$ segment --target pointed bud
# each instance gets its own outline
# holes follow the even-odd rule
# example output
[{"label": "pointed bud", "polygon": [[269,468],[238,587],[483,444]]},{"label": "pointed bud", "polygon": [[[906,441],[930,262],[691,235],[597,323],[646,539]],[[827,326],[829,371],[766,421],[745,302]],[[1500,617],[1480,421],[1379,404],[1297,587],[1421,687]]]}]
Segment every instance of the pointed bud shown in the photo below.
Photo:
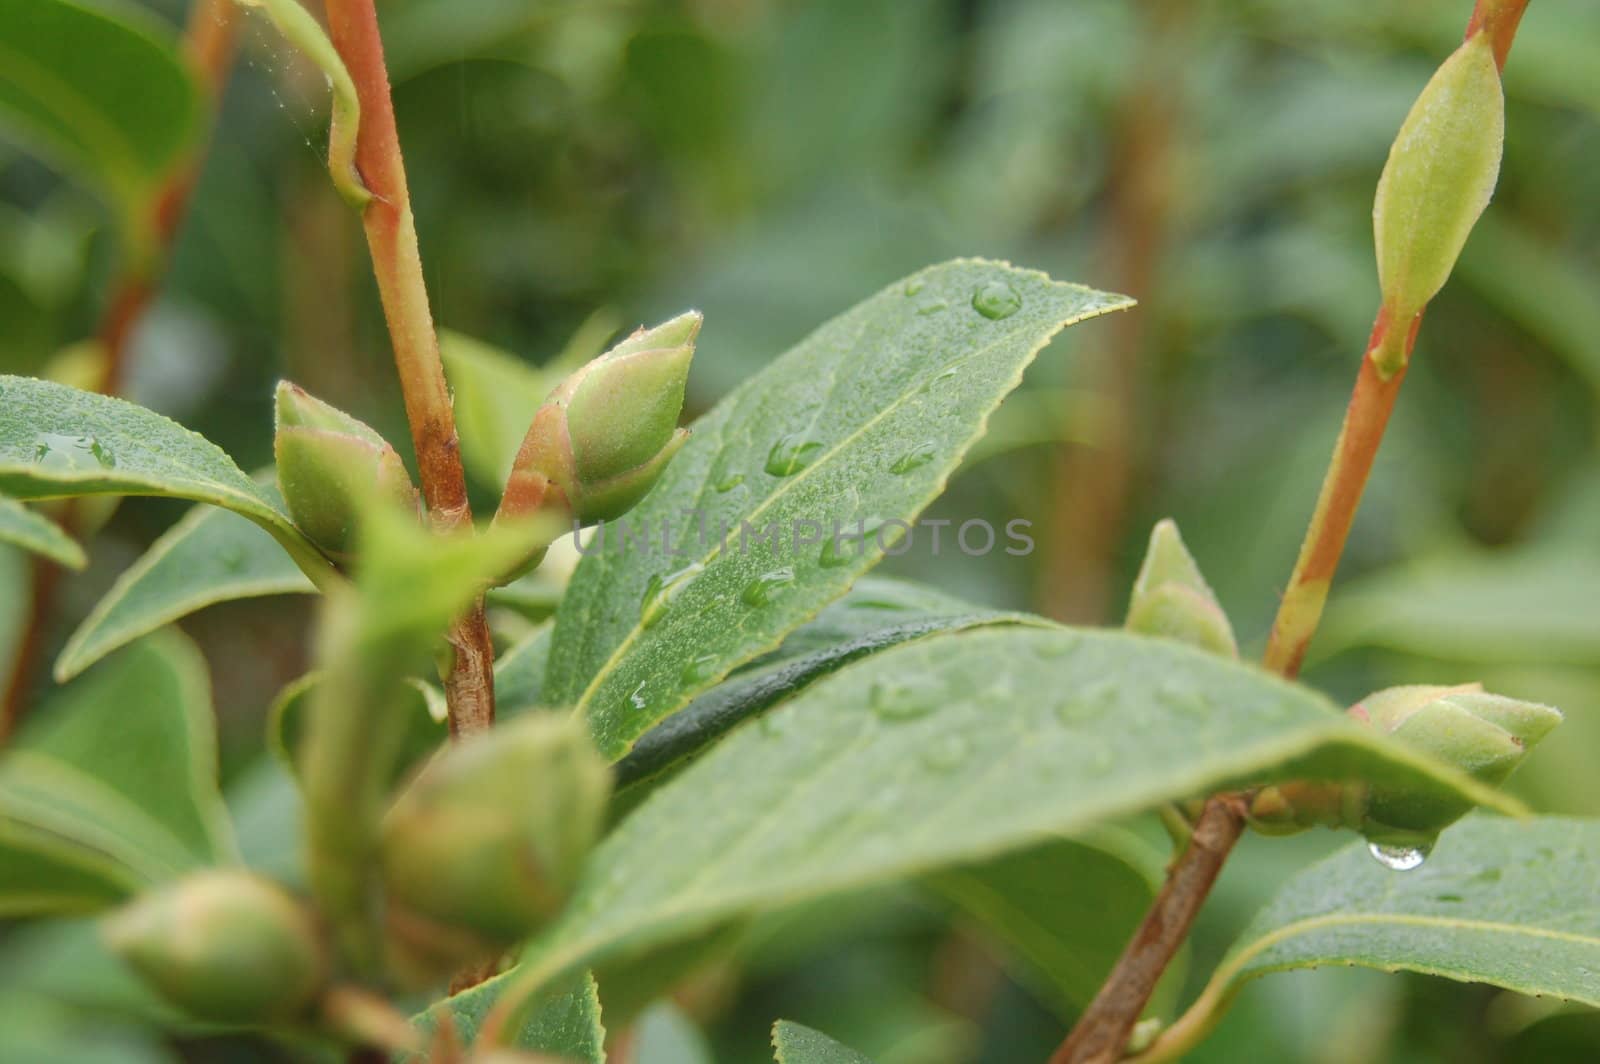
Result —
[{"label": "pointed bud", "polygon": [[[1373,725],[1408,746],[1455,767],[1483,783],[1498,787],[1520,765],[1530,750],[1562,720],[1560,712],[1551,707],[1490,694],[1469,687],[1453,689],[1417,707],[1414,696],[1398,709],[1381,708],[1373,717]],[[1373,842],[1388,845],[1424,845],[1471,808],[1453,793],[1435,789],[1406,789],[1374,786],[1369,796],[1361,831]],[[1372,702],[1384,693],[1363,701],[1371,713]]]},{"label": "pointed bud", "polygon": [[688,434],[676,426],[702,315],[692,310],[650,330],[642,329],[565,379],[538,410],[515,460],[497,516],[509,517],[557,507],[586,524],[619,517],[647,493]]},{"label": "pointed bud", "polygon": [[336,562],[349,560],[355,534],[358,499],[375,493],[415,512],[419,496],[398,454],[381,436],[365,424],[287,382],[280,382],[276,395],[277,419],[275,453],[279,486],[295,524]]},{"label": "pointed bud", "polygon": [[1237,657],[1237,647],[1229,621],[1182,540],[1176,525],[1171,519],[1163,519],[1153,528],[1145,557],[1131,595],[1125,626],[1129,631],[1178,640],[1227,657]]},{"label": "pointed bud", "polygon": [[1468,39],[1438,69],[1416,101],[1396,137],[1378,185],[1374,206],[1374,229],[1379,277],[1384,303],[1399,321],[1410,321],[1446,282],[1473,226],[1488,203],[1498,178],[1504,135],[1504,104],[1501,83],[1488,34],[1480,32]]},{"label": "pointed bud", "polygon": [[445,955],[470,945],[471,937],[500,946],[527,937],[560,911],[600,830],[611,785],[609,767],[595,750],[583,724],[568,716],[533,715],[451,747],[424,768],[394,803],[382,822],[380,856],[390,905],[413,953]]},{"label": "pointed bud", "polygon": [[167,998],[196,1017],[214,1022],[259,1024],[286,1021],[304,1014],[323,987],[329,970],[325,949],[311,916],[294,898],[274,883],[243,870],[216,870],[199,873],[139,898],[107,919],[103,929],[111,947]]}]

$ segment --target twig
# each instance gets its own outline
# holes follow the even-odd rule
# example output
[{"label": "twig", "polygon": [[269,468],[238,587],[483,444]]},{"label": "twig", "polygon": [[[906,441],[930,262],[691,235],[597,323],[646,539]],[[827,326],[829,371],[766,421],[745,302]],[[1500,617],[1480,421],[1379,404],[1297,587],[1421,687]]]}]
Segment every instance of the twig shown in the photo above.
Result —
[{"label": "twig", "polygon": [[[101,347],[102,367],[96,386],[102,394],[117,395],[125,383],[131,335],[158,291],[163,254],[172,244],[184,216],[204,157],[205,144],[199,141],[173,169],[148,204],[151,243],[158,255],[132,254],[113,287],[95,335]],[[35,555],[31,563],[30,602],[28,618],[0,707],[0,744],[4,743],[20,722],[53,616],[62,573],[56,564]],[[183,47],[215,114],[220,102],[235,54],[237,22],[232,0],[196,0],[185,28]],[[74,500],[66,502],[61,523],[70,531],[79,530],[81,510]]]},{"label": "twig", "polygon": [[[361,109],[355,147],[355,166],[371,198],[362,210],[362,218],[390,336],[423,489],[434,524],[443,531],[470,525],[471,515],[450,398],[445,380],[423,274],[374,0],[326,0],[330,39],[353,80]],[[493,651],[481,597],[447,633],[454,657],[445,682],[451,733],[460,736],[488,729],[494,718]],[[336,128],[330,139],[336,144],[348,132]]]},{"label": "twig", "polygon": [[[1274,623],[1264,659],[1266,667],[1288,678],[1296,676],[1320,620],[1327,594],[1403,379],[1422,314],[1397,323],[1386,305],[1379,311],[1307,535]],[[1165,885],[1107,979],[1070,1034],[1050,1059],[1050,1064],[1111,1064],[1121,1058],[1129,1035],[1156,984],[1187,936],[1194,920],[1245,825],[1246,800],[1241,794],[1222,794],[1208,799],[1189,844],[1169,871]],[[1497,65],[1502,67],[1527,0],[1478,0],[1466,36],[1482,31],[1490,33]],[[1209,1027],[1205,1016],[1190,1011],[1149,1050],[1152,1059],[1170,1060],[1177,1039],[1198,1039]],[[1196,1003],[1196,1009],[1214,1007],[1214,997]]]}]

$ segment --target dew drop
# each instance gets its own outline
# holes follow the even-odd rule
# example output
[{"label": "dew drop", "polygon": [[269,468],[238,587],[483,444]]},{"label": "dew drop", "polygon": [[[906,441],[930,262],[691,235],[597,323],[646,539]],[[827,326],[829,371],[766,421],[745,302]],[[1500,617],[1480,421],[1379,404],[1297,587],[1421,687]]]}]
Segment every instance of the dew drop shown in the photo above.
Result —
[{"label": "dew drop", "polygon": [[1076,650],[1080,644],[1080,640],[1076,637],[1065,637],[1057,633],[1051,633],[1049,638],[1034,643],[1034,650],[1037,657],[1043,661],[1056,662],[1063,660]]},{"label": "dew drop", "polygon": [[1387,868],[1396,871],[1409,871],[1420,867],[1428,856],[1429,848],[1417,846],[1393,846],[1370,842],[1368,849],[1374,859]]},{"label": "dew drop", "polygon": [[734,460],[725,453],[717,461],[713,466],[710,477],[712,488],[718,493],[727,493],[742,484],[744,480],[744,474],[733,467]]},{"label": "dew drop", "polygon": [[880,518],[869,518],[858,523],[841,527],[837,537],[830,534],[825,540],[817,562],[822,568],[838,568],[849,564],[861,557],[863,553],[879,548],[876,533],[885,524]]},{"label": "dew drop", "polygon": [[1489,867],[1477,873],[1470,878],[1469,882],[1492,883],[1499,882],[1502,876],[1501,869],[1494,867]]},{"label": "dew drop", "polygon": [[717,673],[721,658],[714,654],[705,654],[693,658],[685,665],[680,674],[681,683],[689,686],[701,684],[709,680]]},{"label": "dew drop", "polygon": [[705,567],[698,562],[670,574],[651,576],[641,599],[640,620],[641,627],[647,629],[658,623],[671,607],[673,601],[696,575]]},{"label": "dew drop", "polygon": [[780,737],[785,732],[785,719],[781,711],[774,711],[761,716],[759,723],[759,728],[762,734],[770,738]]},{"label": "dew drop", "polygon": [[775,443],[768,454],[764,468],[769,475],[781,477],[792,475],[804,469],[818,457],[823,447],[822,442],[807,439],[798,435],[790,435],[782,438]]},{"label": "dew drop", "polygon": [[922,443],[898,457],[889,466],[889,471],[895,475],[904,475],[931,462],[937,455],[937,450],[932,443]]},{"label": "dew drop", "polygon": [[246,554],[243,548],[235,544],[224,547],[219,553],[218,558],[224,569],[230,573],[239,573],[244,569],[246,561]]},{"label": "dew drop", "polygon": [[1011,286],[1003,282],[991,281],[976,289],[971,300],[974,309],[984,317],[993,320],[1000,320],[1010,316],[1020,309],[1022,302],[1021,298]]},{"label": "dew drop", "polygon": [[1054,712],[1059,722],[1069,727],[1074,727],[1091,722],[1103,716],[1113,705],[1116,699],[1115,690],[1109,685],[1102,684],[1073,695],[1069,695],[1056,705]]},{"label": "dew drop", "polygon": [[646,685],[646,681],[641,681],[631,693],[629,696],[629,701],[633,708],[640,711],[644,711],[648,709],[649,703],[644,694],[644,690]]},{"label": "dew drop", "polygon": [[914,296],[921,292],[925,285],[925,281],[920,278],[913,278],[907,281],[904,287],[904,295],[908,297]]},{"label": "dew drop", "polygon": [[920,316],[929,316],[941,312],[947,308],[948,304],[942,301],[932,301],[919,306],[915,312]]},{"label": "dew drop", "polygon": [[959,372],[958,367],[951,366],[943,370],[934,377],[931,384],[940,384],[952,380]]},{"label": "dew drop", "polygon": [[1109,774],[1114,765],[1114,757],[1111,751],[1105,748],[1099,748],[1090,756],[1089,771],[1096,776],[1103,776]]},{"label": "dew drop", "polygon": [[967,760],[971,752],[971,744],[965,737],[957,734],[946,734],[939,737],[937,741],[922,752],[921,759],[924,765],[935,772],[946,773],[955,771]]},{"label": "dew drop", "polygon": [[743,473],[733,472],[715,481],[713,485],[714,490],[719,493],[725,493],[732,490],[744,482],[744,477]]},{"label": "dew drop", "polygon": [[877,716],[887,721],[900,722],[918,719],[931,713],[938,707],[933,692],[920,685],[900,683],[879,682],[873,684],[869,696],[869,705]]},{"label": "dew drop", "polygon": [[48,433],[42,435],[36,443],[34,450],[34,461],[45,468],[63,471],[78,471],[115,468],[116,462],[115,454],[109,447],[91,435],[68,435]]},{"label": "dew drop", "polygon": [[1179,683],[1167,680],[1158,689],[1156,695],[1158,701],[1165,707],[1182,716],[1194,718],[1205,718],[1210,716],[1210,706],[1204,698],[1191,688]]},{"label": "dew drop", "polygon": [[747,583],[741,593],[741,599],[748,605],[756,607],[768,605],[775,597],[794,583],[796,578],[793,569],[785,567],[764,573]]}]

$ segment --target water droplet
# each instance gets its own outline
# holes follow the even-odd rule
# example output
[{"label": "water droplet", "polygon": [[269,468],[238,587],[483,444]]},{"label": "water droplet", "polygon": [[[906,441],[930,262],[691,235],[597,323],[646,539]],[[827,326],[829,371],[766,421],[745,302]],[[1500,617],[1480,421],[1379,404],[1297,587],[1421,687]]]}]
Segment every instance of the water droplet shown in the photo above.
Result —
[{"label": "water droplet", "polygon": [[931,462],[937,455],[937,449],[933,443],[922,443],[902,455],[890,464],[889,471],[895,475],[903,475]]},{"label": "water droplet", "polygon": [[629,701],[633,708],[640,711],[644,711],[648,709],[649,704],[647,699],[644,694],[644,690],[646,685],[646,681],[641,681],[631,693],[629,696]]},{"label": "water droplet", "polygon": [[1387,868],[1396,871],[1409,871],[1420,867],[1424,862],[1429,852],[1429,847],[1413,846],[1393,846],[1370,842],[1368,849],[1374,859]]},{"label": "water droplet", "polygon": [[246,553],[242,547],[236,544],[232,544],[224,547],[219,553],[218,558],[224,569],[229,572],[237,574],[243,570],[247,559]]},{"label": "water droplet", "polygon": [[807,439],[799,435],[790,435],[782,438],[773,445],[766,460],[764,468],[768,474],[780,477],[792,475],[804,469],[816,459],[823,449],[822,442]]},{"label": "water droplet", "polygon": [[919,277],[908,280],[904,287],[904,295],[908,297],[914,296],[921,292],[925,285],[925,281]]},{"label": "water droplet", "polygon": [[921,759],[924,765],[933,771],[945,773],[954,771],[966,761],[971,752],[971,744],[966,737],[956,734],[946,734],[941,736],[929,747],[922,752]]},{"label": "water droplet", "polygon": [[1048,639],[1034,643],[1034,652],[1040,660],[1055,662],[1065,659],[1080,646],[1080,640],[1074,636],[1064,636],[1058,633],[1051,633]]},{"label": "water droplet", "polygon": [[42,435],[36,443],[34,451],[34,461],[45,468],[63,471],[79,471],[115,468],[116,458],[112,450],[92,435],[67,435],[48,433]]},{"label": "water droplet", "polygon": [[670,608],[674,599],[704,567],[699,562],[669,574],[652,576],[647,585],[641,600],[640,619],[641,627],[647,629],[658,623]]},{"label": "water droplet", "polygon": [[1010,316],[1020,309],[1022,301],[1017,292],[1008,284],[998,281],[991,281],[976,289],[972,298],[972,307],[981,315],[992,320],[1000,320]]},{"label": "water droplet", "polygon": [[775,710],[764,715],[760,718],[759,727],[762,734],[768,737],[780,737],[785,731],[785,719],[780,710]]},{"label": "water droplet", "polygon": [[887,721],[900,722],[918,719],[931,713],[937,708],[936,693],[921,684],[880,682],[873,684],[869,694],[869,704],[874,714]]},{"label": "water droplet", "polygon": [[719,493],[725,493],[739,486],[744,480],[744,474],[735,472],[727,475],[715,481],[713,485],[714,490]]},{"label": "water droplet", "polygon": [[938,313],[946,309],[948,304],[941,300],[939,301],[932,301],[919,306],[915,312],[920,316],[927,316]]},{"label": "water droplet", "polygon": [[691,659],[683,668],[680,675],[681,682],[685,685],[695,685],[702,684],[711,679],[717,673],[721,660],[719,656],[714,654],[704,654]]},{"label": "water droplet", "polygon": [[959,371],[958,367],[951,366],[946,368],[936,375],[930,383],[933,384],[940,384],[949,381],[958,375]]},{"label": "water droplet", "polygon": [[793,584],[796,578],[793,569],[788,567],[764,573],[747,583],[741,593],[741,598],[747,605],[758,607],[767,605],[779,594]]},{"label": "water droplet", "polygon": [[713,466],[710,477],[710,481],[713,488],[717,493],[727,493],[744,482],[744,474],[733,467],[734,461],[726,452],[717,459]]},{"label": "water droplet", "polygon": [[1091,756],[1089,766],[1090,771],[1093,775],[1102,776],[1109,774],[1114,765],[1114,756],[1108,748],[1098,748]]},{"label": "water droplet", "polygon": [[1197,692],[1185,685],[1172,681],[1164,681],[1157,691],[1157,700],[1165,707],[1182,716],[1194,718],[1205,718],[1211,715],[1211,708],[1207,701]]},{"label": "water droplet", "polygon": [[1435,896],[1435,900],[1444,903],[1460,903],[1465,900],[1460,894],[1448,893]]},{"label": "water droplet", "polygon": [[1493,883],[1499,882],[1502,877],[1501,869],[1494,867],[1489,867],[1477,873],[1470,878],[1468,882]]},{"label": "water droplet", "polygon": [[1103,716],[1116,703],[1116,690],[1108,684],[1100,684],[1073,695],[1069,695],[1057,704],[1054,711],[1058,721],[1069,727],[1075,727],[1095,720]]},{"label": "water droplet", "polygon": [[878,518],[870,518],[858,523],[842,526],[837,537],[829,535],[825,540],[817,563],[824,568],[836,568],[847,565],[861,557],[863,553],[881,548],[875,535],[885,522]]}]

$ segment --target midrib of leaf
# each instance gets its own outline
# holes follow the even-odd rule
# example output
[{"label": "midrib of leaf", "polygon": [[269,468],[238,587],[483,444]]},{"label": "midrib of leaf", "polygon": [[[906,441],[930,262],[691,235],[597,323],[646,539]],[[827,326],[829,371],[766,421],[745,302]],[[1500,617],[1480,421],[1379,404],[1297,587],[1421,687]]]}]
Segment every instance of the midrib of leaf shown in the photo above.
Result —
[{"label": "midrib of leaf", "polygon": [[[921,389],[908,389],[803,469],[788,477],[740,522],[750,524],[818,471],[825,468],[834,457],[918,394]],[[596,690],[645,629],[641,621],[636,621],[594,675],[577,700],[575,712],[582,713]],[[1120,308],[1112,306],[1092,310],[1067,322],[1062,322],[1039,339],[1032,349],[1038,351],[1068,325],[1090,319]],[[946,368],[957,368],[990,352],[997,346],[1016,339],[1008,334],[995,339],[946,364]],[[748,380],[725,399],[726,409],[730,409],[761,380],[758,375]],[[981,438],[993,409],[982,414],[968,439]],[[697,563],[706,567],[723,552],[719,541]],[[702,498],[715,466],[713,462],[707,464],[707,473],[695,497]],[[850,347],[857,345],[871,323],[864,318]],[[838,387],[837,363],[829,370],[830,390]],[[947,474],[936,483],[931,497],[938,497],[949,478]],[[1020,382],[1026,367],[1024,363],[1010,378],[1013,385]],[[768,644],[775,647],[782,639],[781,634]],[[724,424],[717,425],[720,444]],[[827,407],[825,402],[818,404],[818,410]]]}]

